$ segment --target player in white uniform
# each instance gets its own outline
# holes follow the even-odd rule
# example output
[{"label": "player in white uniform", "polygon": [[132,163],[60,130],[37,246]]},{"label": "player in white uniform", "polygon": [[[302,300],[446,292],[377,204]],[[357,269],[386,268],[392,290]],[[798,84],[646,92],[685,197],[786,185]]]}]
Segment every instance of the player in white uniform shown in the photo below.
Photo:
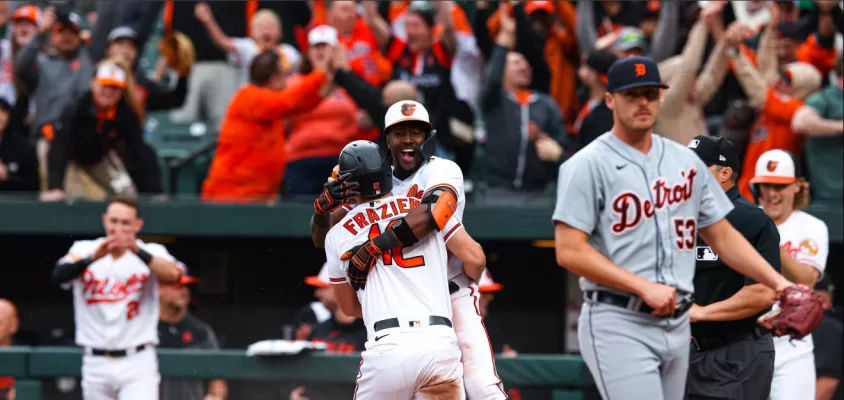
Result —
[{"label": "player in white uniform", "polygon": [[[431,156],[434,139],[428,114],[424,106],[414,101],[399,101],[390,107],[385,116],[385,133],[386,145],[393,158],[393,193],[421,200],[424,196],[441,188],[448,188],[456,194],[457,209],[452,217],[462,221],[465,200],[462,172],[453,161]],[[451,253],[448,269],[449,290],[451,294],[454,327],[460,344],[464,369],[464,383],[470,400],[507,399],[506,394],[495,367],[494,356],[482,317],[478,311],[479,294],[476,277],[467,276],[464,272],[465,264],[476,264],[483,253],[456,257],[454,248],[463,248],[456,243],[470,243],[472,248],[480,248],[463,229],[454,233],[457,237],[450,239],[448,248]],[[315,203],[316,213],[311,225],[312,237],[319,248],[326,229],[353,208],[353,204],[344,204],[355,197],[347,195],[356,188],[346,186],[345,182],[329,186]],[[319,209],[331,205],[338,207],[340,203],[345,206],[333,212],[326,210],[320,215]]]},{"label": "player in white uniform", "polygon": [[82,369],[82,389],[85,400],[143,400],[158,399],[160,378],[155,347],[158,343],[157,327],[159,316],[158,282],[178,282],[183,269],[161,244],[140,242],[136,237],[143,224],[138,214],[138,206],[133,202],[120,199],[112,199],[102,219],[107,236],[92,240],[75,241],[65,256],[58,261],[51,280],[64,288],[73,290],[76,344],[84,349]]},{"label": "player in white uniform", "polygon": [[[345,314],[362,317],[367,328],[368,338],[356,384],[355,399],[395,399],[424,398],[465,399],[461,354],[451,320],[452,316],[447,277],[447,259],[446,240],[462,229],[458,220],[452,216],[457,207],[455,196],[446,189],[422,200],[392,193],[392,169],[375,142],[355,141],[346,146],[340,156],[339,166],[341,177],[348,173],[358,182],[362,204],[350,211],[339,223],[329,230],[325,240],[325,248],[330,281],[333,285],[338,304]],[[466,268],[470,275],[481,276],[483,264]]]},{"label": "player in white uniform", "polygon": [[[796,179],[794,159],[786,152],[781,150],[772,150],[763,154],[757,162],[755,175],[751,183],[759,186],[753,191],[757,193],[758,200],[768,216],[776,223],[780,234],[780,245],[797,263],[789,263],[784,261],[782,265],[784,274],[793,276],[803,283],[812,287],[824,271],[829,250],[828,229],[823,221],[800,210],[807,205],[809,199],[808,186],[805,181]],[[776,354],[770,400],[814,399],[816,383],[812,335],[799,340],[790,341],[788,336],[775,337],[774,341]]]}]

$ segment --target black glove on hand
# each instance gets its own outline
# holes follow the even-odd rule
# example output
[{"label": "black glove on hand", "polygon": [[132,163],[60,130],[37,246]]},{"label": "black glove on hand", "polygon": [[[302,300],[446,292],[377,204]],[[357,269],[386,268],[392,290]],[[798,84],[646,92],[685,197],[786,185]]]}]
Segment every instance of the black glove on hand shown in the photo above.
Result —
[{"label": "black glove on hand", "polygon": [[344,205],[351,204],[358,204],[360,197],[358,189],[359,185],[356,181],[349,182],[347,181],[352,174],[346,173],[334,180],[326,183],[322,192],[318,198],[314,202],[314,209],[316,214],[321,215],[326,215]]},{"label": "black glove on hand", "polygon": [[350,260],[347,273],[349,278],[350,283],[356,291],[364,289],[370,272],[377,263],[378,258],[383,251],[375,245],[372,241],[368,241],[361,245],[358,245],[345,252],[341,257],[342,261]]}]

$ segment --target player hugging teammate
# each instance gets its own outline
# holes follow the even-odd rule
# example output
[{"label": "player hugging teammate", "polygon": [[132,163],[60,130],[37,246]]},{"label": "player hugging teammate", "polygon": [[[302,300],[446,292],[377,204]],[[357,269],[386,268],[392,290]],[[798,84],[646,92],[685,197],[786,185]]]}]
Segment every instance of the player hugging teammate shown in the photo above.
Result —
[{"label": "player hugging teammate", "polygon": [[[496,372],[491,346],[481,317],[477,310],[478,294],[477,281],[486,264],[483,249],[468,235],[461,222],[465,201],[462,172],[454,162],[433,156],[435,137],[425,106],[413,101],[400,101],[390,107],[385,116],[384,140],[386,149],[381,150],[381,158],[391,165],[390,190],[378,181],[382,195],[390,192],[394,195],[407,197],[405,210],[399,202],[382,204],[363,215],[359,212],[350,218],[344,218],[359,206],[363,199],[364,182],[354,172],[342,170],[342,164],[336,179],[329,179],[322,193],[314,203],[315,212],[311,224],[312,237],[317,248],[323,247],[329,229],[343,219],[334,231],[359,232],[363,229],[370,235],[377,237],[355,251],[359,256],[350,255],[352,262],[369,254],[381,262],[372,270],[397,268],[408,274],[423,263],[423,259],[415,255],[415,245],[407,246],[403,252],[388,251],[393,243],[384,244],[391,232],[402,243],[427,240],[428,235],[441,234],[448,250],[447,274],[444,280],[449,295],[453,329],[460,349],[465,389],[469,399],[503,399],[507,398]],[[388,221],[406,220],[387,226],[367,224],[370,213]],[[361,298],[368,289],[364,287],[357,295]],[[415,293],[425,290],[420,286],[411,291]],[[375,338],[374,332],[370,330],[371,340]],[[368,328],[375,329],[368,322]],[[339,251],[350,250],[342,247]]]}]

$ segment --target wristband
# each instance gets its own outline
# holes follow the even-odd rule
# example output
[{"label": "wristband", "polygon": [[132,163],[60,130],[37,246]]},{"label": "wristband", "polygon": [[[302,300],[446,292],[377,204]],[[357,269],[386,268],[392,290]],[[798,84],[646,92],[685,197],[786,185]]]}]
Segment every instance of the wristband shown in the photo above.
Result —
[{"label": "wristband", "polygon": [[418,238],[414,235],[410,226],[406,221],[405,218],[401,218],[392,228],[386,231],[371,241],[381,250],[390,249],[400,246],[409,247],[418,242]]},{"label": "wristband", "polygon": [[146,264],[148,265],[151,263],[152,259],[153,256],[142,248],[139,248],[138,252],[136,253],[139,258]]}]

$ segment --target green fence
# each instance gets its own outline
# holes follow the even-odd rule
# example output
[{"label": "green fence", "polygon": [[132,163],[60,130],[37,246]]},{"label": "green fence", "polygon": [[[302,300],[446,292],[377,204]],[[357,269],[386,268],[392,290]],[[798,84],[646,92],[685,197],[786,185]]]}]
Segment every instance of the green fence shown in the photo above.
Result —
[{"label": "green fence", "polygon": [[[258,381],[302,381],[352,383],[356,377],[360,360],[360,355],[332,355],[320,352],[314,352],[291,356],[259,357],[249,357],[242,351],[230,350],[214,351],[158,349],[160,373],[163,379],[216,379]],[[584,388],[591,383],[591,377],[580,357],[568,355],[521,355],[513,358],[496,357],[497,372],[506,385],[523,386],[537,386],[554,388],[554,400],[570,400],[583,399]],[[41,400],[41,386],[40,379],[73,376],[80,377],[82,352],[77,348],[41,347],[13,347],[0,350],[0,376],[12,376],[17,378],[17,400]]]}]

